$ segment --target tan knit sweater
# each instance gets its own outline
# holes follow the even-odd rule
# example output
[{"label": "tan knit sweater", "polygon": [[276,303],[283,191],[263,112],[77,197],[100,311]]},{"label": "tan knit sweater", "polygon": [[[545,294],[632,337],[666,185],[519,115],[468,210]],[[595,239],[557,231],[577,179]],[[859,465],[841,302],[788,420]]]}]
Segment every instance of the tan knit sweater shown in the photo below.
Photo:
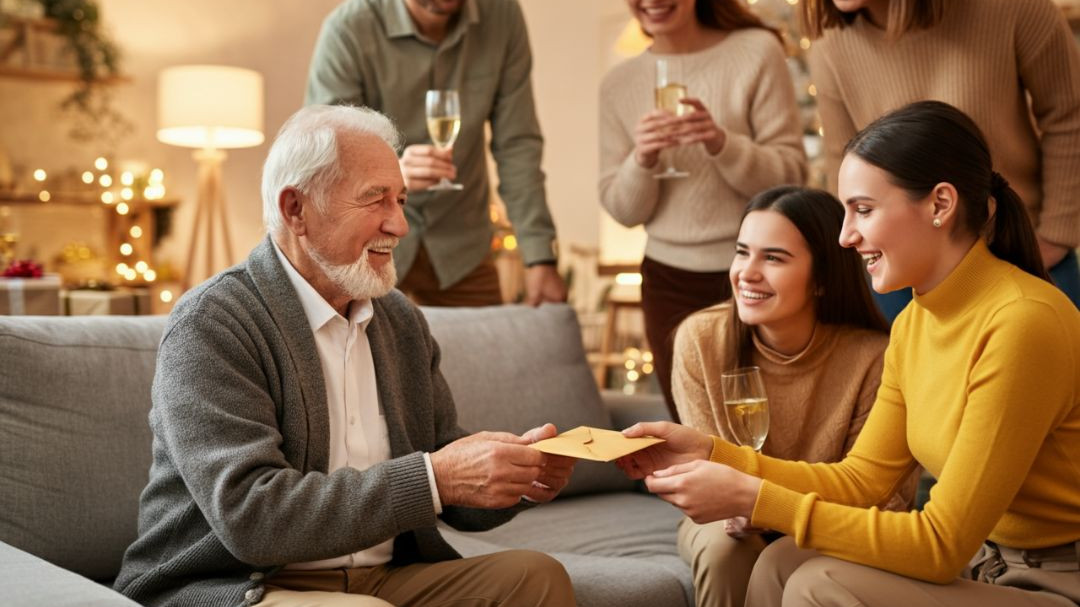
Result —
[{"label": "tan knit sweater", "polygon": [[[761,370],[769,402],[770,428],[762,453],[783,459],[822,462],[839,461],[852,446],[874,402],[882,371],[883,355],[889,339],[886,334],[852,327],[818,324],[810,343],[802,352],[790,357],[773,351],[755,338],[752,360]],[[735,442],[724,415],[720,374],[737,366],[734,357],[729,355],[729,330],[733,309],[729,302],[694,313],[682,323],[676,333],[673,381],[673,395],[683,424]]]},{"label": "tan knit sweater", "polygon": [[[627,226],[644,225],[648,236],[645,254],[656,261],[685,270],[701,272],[728,270],[734,253],[734,242],[743,210],[750,196],[775,185],[805,182],[806,168],[794,91],[781,47],[773,35],[757,28],[732,31],[719,44],[691,54],[659,55],[647,51],[616,66],[604,77],[600,93],[600,169],[599,192],[601,203],[617,222]],[[691,96],[701,99],[715,120],[728,133],[725,145],[716,156],[710,156],[702,143],[665,150],[657,167],[644,169],[633,158],[635,127],[643,115],[654,109],[655,59],[663,56],[680,63]],[[652,177],[669,163],[692,174],[689,178],[657,180]]]},{"label": "tan knit sweater", "polygon": [[[810,66],[824,129],[828,179],[834,193],[843,147],[858,130],[888,111],[918,100],[933,99],[952,103],[972,117],[988,140],[996,170],[1002,173],[1022,197],[1043,239],[1073,248],[1080,242],[1080,50],[1058,8],[1048,0],[947,0],[942,21],[932,29],[910,32],[891,42],[884,31],[858,17],[851,27],[830,29],[810,50]],[[1024,92],[1031,96],[1031,113]]]}]

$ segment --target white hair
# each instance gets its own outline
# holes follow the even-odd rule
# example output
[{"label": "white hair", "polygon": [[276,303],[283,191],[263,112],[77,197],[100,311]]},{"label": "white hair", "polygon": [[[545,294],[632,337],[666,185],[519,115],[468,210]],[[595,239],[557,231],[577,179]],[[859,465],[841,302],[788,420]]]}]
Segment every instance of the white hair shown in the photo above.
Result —
[{"label": "white hair", "polygon": [[271,146],[264,164],[262,179],[263,219],[268,232],[274,233],[281,229],[283,221],[278,204],[280,193],[287,187],[292,187],[311,198],[320,212],[325,212],[327,191],[344,175],[338,159],[337,135],[345,133],[372,134],[383,140],[397,153],[400,149],[403,137],[388,117],[370,108],[349,106],[311,105],[300,109],[284,123]]}]

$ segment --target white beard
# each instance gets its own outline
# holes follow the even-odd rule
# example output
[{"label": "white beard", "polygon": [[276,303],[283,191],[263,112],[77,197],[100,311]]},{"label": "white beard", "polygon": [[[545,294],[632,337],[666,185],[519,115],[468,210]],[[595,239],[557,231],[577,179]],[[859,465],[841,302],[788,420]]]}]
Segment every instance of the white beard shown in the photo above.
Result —
[{"label": "white beard", "polygon": [[382,241],[369,243],[359,258],[350,264],[333,264],[320,254],[313,245],[308,251],[312,259],[332,282],[354,300],[365,300],[384,296],[392,290],[396,283],[396,270],[391,257],[381,270],[377,270],[370,265],[368,257],[368,248],[395,247],[398,239],[393,239],[392,243]]}]

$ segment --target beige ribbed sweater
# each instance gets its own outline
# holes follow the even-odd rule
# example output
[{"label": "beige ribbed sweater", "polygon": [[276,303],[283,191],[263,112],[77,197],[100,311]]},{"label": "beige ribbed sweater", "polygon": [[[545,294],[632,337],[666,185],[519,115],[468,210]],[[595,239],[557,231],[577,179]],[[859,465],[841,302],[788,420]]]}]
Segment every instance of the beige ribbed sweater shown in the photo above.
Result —
[{"label": "beige ribbed sweater", "polygon": [[[988,140],[996,170],[1004,175],[1024,200],[1042,238],[1071,248],[1080,244],[1080,50],[1059,10],[1048,0],[947,0],[942,21],[933,28],[908,33],[893,41],[861,16],[850,27],[830,29],[810,50],[810,64],[824,131],[829,184],[834,193],[843,147],[858,130],[888,111],[918,100],[933,99],[952,103],[972,117]],[[1024,92],[1031,94],[1031,115]]]},{"label": "beige ribbed sweater", "polygon": [[[887,334],[852,327],[818,324],[810,343],[801,353],[788,357],[772,350],[755,338],[751,361],[760,368],[769,401],[770,429],[762,450],[764,454],[782,459],[821,462],[839,461],[852,446],[874,402],[882,371],[883,354],[888,343]],[[680,417],[684,424],[734,443],[725,415],[719,375],[737,365],[729,352],[729,330],[733,309],[729,302],[694,313],[682,323],[676,333],[673,392]]]},{"label": "beige ribbed sweater", "polygon": [[[645,254],[656,261],[685,270],[701,272],[728,270],[734,253],[734,243],[743,209],[751,196],[771,186],[805,182],[806,168],[795,96],[781,46],[772,34],[762,29],[744,29],[729,33],[719,44],[691,54],[659,55],[647,51],[618,65],[605,76],[600,91],[600,169],[599,192],[601,203],[616,221],[629,227],[644,224],[648,236]],[[702,143],[665,150],[657,167],[644,169],[633,160],[634,134],[639,119],[654,108],[655,59],[661,56],[679,62],[691,96],[701,99],[717,123],[727,131],[727,141],[717,156],[709,156]],[[692,174],[689,178],[657,180],[652,177],[669,163]]]}]

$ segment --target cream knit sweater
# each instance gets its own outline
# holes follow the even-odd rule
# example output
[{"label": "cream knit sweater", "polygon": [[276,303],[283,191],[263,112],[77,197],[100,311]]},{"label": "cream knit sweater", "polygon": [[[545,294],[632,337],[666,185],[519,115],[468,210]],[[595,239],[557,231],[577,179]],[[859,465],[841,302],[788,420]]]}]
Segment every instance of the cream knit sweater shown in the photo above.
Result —
[{"label": "cream knit sweater", "polygon": [[933,99],[951,103],[972,117],[988,140],[995,168],[1005,176],[1024,201],[1041,237],[1051,242],[1072,247],[1080,245],[1080,50],[1058,8],[1048,0],[947,0],[942,21],[932,29],[910,32],[891,42],[884,31],[859,16],[849,28],[831,29],[811,47],[810,66],[824,131],[828,179],[834,193],[844,145],[860,129],[888,111],[918,100]]},{"label": "cream knit sweater", "polygon": [[[647,51],[614,67],[603,79],[600,95],[600,171],[599,192],[602,205],[616,221],[629,227],[644,224],[648,237],[645,254],[656,261],[685,270],[707,272],[729,269],[741,216],[748,199],[766,188],[783,184],[803,184],[807,170],[794,91],[781,47],[773,35],[765,30],[754,28],[734,31],[712,47],[690,54],[660,55]],[[654,61],[661,56],[679,62],[691,96],[701,99],[717,123],[727,131],[727,141],[717,156],[710,156],[702,143],[663,151],[659,166],[646,169],[635,163],[633,134],[641,117],[654,108]],[[663,169],[667,162],[692,174],[686,179],[655,180],[652,176]]]}]

